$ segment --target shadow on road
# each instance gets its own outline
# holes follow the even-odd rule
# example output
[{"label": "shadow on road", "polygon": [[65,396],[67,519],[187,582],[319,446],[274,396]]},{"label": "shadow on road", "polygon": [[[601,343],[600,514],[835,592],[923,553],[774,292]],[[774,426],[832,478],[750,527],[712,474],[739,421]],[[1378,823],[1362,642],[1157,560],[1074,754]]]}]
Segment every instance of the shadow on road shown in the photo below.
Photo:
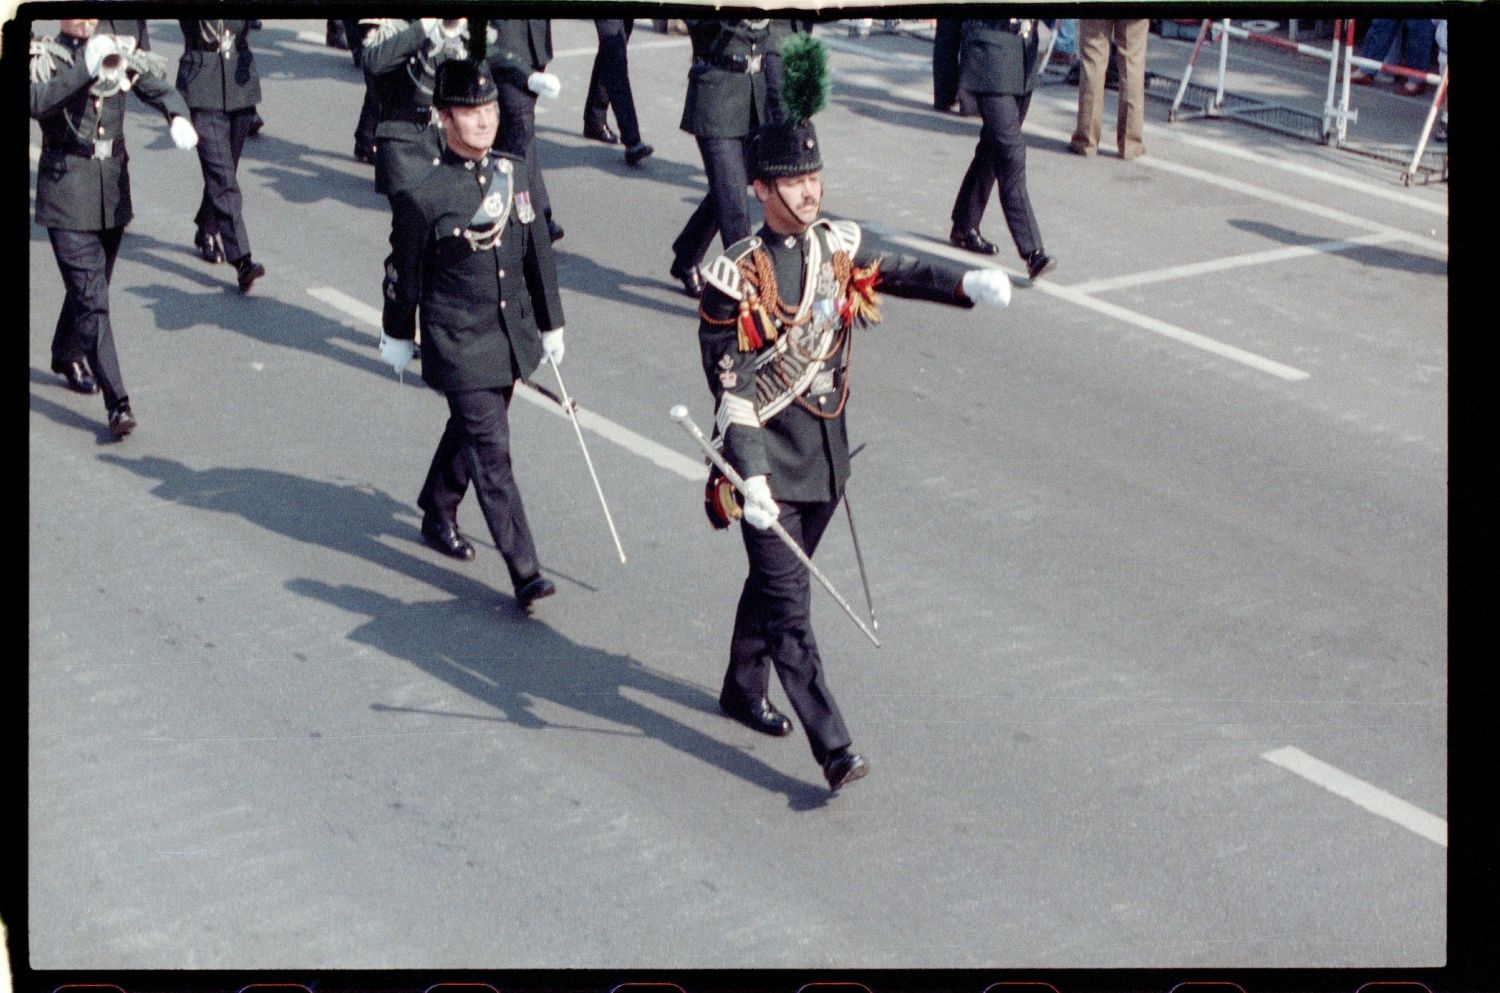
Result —
[{"label": "shadow on road", "polygon": [[[100,461],[155,482],[152,495],[182,507],[235,515],[275,534],[328,551],[355,556],[371,564],[422,581],[453,598],[444,602],[407,604],[375,591],[300,578],[285,584],[293,592],[371,619],[350,633],[350,639],[417,666],[499,711],[503,720],[524,728],[560,730],[534,714],[531,701],[547,700],[654,739],[774,793],[783,793],[794,810],[822,807],[828,794],[822,786],[787,777],[736,746],[724,743],[631,699],[631,695],[645,695],[717,715],[717,697],[697,685],[654,671],[635,659],[580,645],[521,612],[508,596],[435,560],[439,555],[422,547],[413,509],[369,485],[320,481],[274,470],[222,467],[196,470],[177,461],[154,456],[133,459],[107,454]],[[412,552],[390,542],[392,538],[412,544]],[[596,733],[578,728],[561,728],[576,733]]]}]

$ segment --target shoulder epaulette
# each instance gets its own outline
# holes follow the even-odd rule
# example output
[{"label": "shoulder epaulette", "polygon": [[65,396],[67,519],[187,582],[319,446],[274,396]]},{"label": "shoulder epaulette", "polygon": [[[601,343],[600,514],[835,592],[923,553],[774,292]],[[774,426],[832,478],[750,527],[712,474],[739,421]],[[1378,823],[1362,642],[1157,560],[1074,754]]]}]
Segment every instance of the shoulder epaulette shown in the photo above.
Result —
[{"label": "shoulder epaulette", "polygon": [[364,18],[359,21],[361,26],[376,28],[371,35],[365,39],[364,45],[371,46],[378,44],[398,34],[409,26],[408,22],[400,18]]},{"label": "shoulder epaulette", "polygon": [[833,237],[836,249],[840,249],[846,252],[852,257],[856,255],[862,238],[861,230],[856,222],[845,220],[834,220],[822,219],[815,223],[825,227]]},{"label": "shoulder epaulette", "polygon": [[165,79],[168,73],[169,65],[168,59],[164,55],[138,48],[129,57],[132,65],[140,75]]},{"label": "shoulder epaulette", "polygon": [[47,82],[54,75],[58,61],[70,66],[73,62],[72,53],[52,39],[33,39],[30,43],[29,51],[30,59],[30,78],[33,83]]},{"label": "shoulder epaulette", "polygon": [[732,299],[739,300],[743,299],[745,294],[742,277],[739,268],[739,262],[752,251],[761,245],[760,238],[752,236],[730,246],[724,253],[713,260],[702,274],[706,283],[713,286]]}]

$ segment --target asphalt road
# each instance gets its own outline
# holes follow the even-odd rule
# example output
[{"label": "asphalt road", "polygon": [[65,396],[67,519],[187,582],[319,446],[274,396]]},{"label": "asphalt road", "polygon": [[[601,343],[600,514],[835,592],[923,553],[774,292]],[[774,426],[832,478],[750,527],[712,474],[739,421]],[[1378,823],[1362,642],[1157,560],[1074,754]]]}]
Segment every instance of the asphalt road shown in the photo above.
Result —
[{"label": "asphalt road", "polygon": [[[851,433],[862,452],[851,489],[883,647],[876,650],[819,590],[814,613],[831,683],[872,775],[830,799],[802,735],[767,740],[721,717],[714,705],[744,563],[737,536],[710,532],[700,510],[702,463],[666,413],[677,402],[710,422],[692,304],[668,277],[669,243],[705,189],[697,148],[678,128],[688,43],[639,23],[629,51],[642,129],[657,153],[637,171],[579,131],[594,34],[585,20],[556,23],[561,98],[538,108],[539,149],[565,239],[557,245],[569,336],[564,372],[629,560],[620,565],[570,426],[543,402],[523,396],[511,410],[519,476],[547,573],[561,590],[529,620],[519,613],[472,498],[459,516],[480,557],[454,564],[421,543],[414,499],[446,414],[441,396],[383,366],[374,346],[389,210],[351,150],[362,85],[346,54],[323,47],[320,21],[269,20],[254,37],[268,122],[239,167],[254,255],[269,271],[248,296],[191,251],[199,167],[138,104],[128,124],[136,213],[113,279],[113,323],[140,430],[111,443],[99,399],[69,393],[47,367],[61,287],[43,229],[30,227],[29,936],[33,969],[961,968],[1430,967],[1445,962],[1448,775],[1448,207],[1445,183],[1403,188],[1397,167],[1225,121],[1172,123],[1151,103],[1143,159],[1069,156],[1075,90],[1043,87],[1028,118],[1030,194],[1058,271],[1032,287],[1010,247],[989,261],[948,248],[949,211],[979,123],[932,111],[927,45],[914,37],[851,38],[830,27],[835,97],[816,123],[826,151],[826,213],[860,221],[887,248],[1004,268],[1016,285],[1009,309],[963,311],[893,299],[855,348]],[[847,530],[837,523],[817,560],[858,610],[865,606]],[[1260,58],[1236,70],[1268,87],[1317,93],[1319,70]],[[1373,92],[1366,99],[1416,139],[1421,102]],[[1152,68],[1179,69],[1188,46],[1152,37]],[[153,46],[176,59],[176,24],[153,22]],[[1007,242],[998,204],[983,230]]]}]

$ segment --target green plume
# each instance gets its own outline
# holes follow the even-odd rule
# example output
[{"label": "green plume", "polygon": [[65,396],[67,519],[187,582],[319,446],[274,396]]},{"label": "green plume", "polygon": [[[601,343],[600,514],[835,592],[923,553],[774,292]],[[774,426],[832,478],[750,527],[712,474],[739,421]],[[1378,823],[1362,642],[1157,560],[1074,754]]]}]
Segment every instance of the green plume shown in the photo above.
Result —
[{"label": "green plume", "polygon": [[797,33],[786,40],[781,47],[783,70],[781,104],[787,120],[793,123],[798,123],[809,119],[827,105],[830,89],[827,48],[807,33]]}]

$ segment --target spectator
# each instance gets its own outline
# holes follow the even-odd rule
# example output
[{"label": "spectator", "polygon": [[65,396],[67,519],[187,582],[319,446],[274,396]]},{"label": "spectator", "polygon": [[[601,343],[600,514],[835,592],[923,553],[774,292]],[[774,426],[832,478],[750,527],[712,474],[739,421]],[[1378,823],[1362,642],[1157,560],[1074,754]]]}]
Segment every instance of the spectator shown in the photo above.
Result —
[{"label": "spectator", "polygon": [[1084,19],[1080,21],[1080,77],[1077,122],[1069,146],[1071,152],[1090,157],[1097,153],[1102,127],[1102,114],[1108,62],[1112,48],[1117,50],[1121,84],[1117,110],[1117,148],[1122,159],[1134,159],[1143,153],[1145,65],[1150,19],[1107,20]]},{"label": "spectator", "polygon": [[[1359,47],[1360,57],[1388,65],[1393,65],[1418,70],[1424,74],[1431,68],[1434,39],[1434,21],[1429,18],[1409,19],[1373,19]],[[1420,95],[1426,92],[1427,84],[1422,80],[1398,77],[1395,87],[1397,91],[1407,95]],[[1380,72],[1354,68],[1349,75],[1349,82],[1356,85],[1373,85]],[[1394,61],[1388,60],[1388,55],[1394,56]]]}]

